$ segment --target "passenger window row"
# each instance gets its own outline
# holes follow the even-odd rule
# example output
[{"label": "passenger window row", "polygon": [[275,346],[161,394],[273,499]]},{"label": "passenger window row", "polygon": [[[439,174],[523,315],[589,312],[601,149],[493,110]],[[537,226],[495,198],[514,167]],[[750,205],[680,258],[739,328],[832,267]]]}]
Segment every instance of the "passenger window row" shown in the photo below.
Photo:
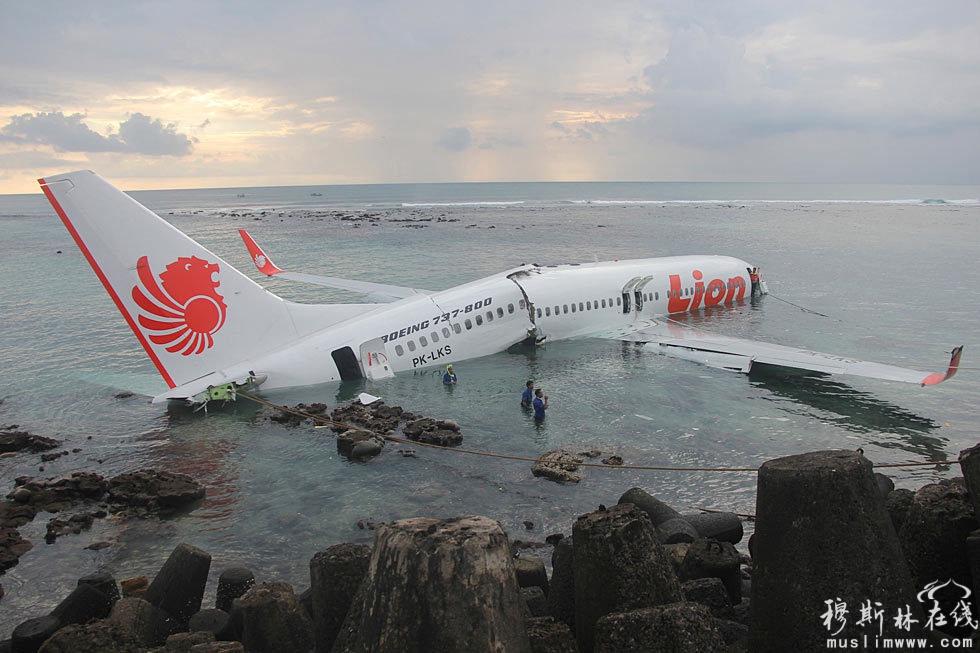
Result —
[{"label": "passenger window row", "polygon": [[[603,308],[613,308],[622,306],[622,297],[615,297],[617,298],[600,299],[568,304],[556,305],[552,308],[551,306],[547,306],[543,309],[537,307],[536,312],[538,318],[551,316],[553,314],[556,316],[565,314],[595,310]],[[645,301],[659,300],[659,292],[641,294]]]},{"label": "passenger window row", "polygon": [[[413,339],[406,340],[404,347],[401,343],[394,345],[394,353],[399,357],[406,355],[406,348],[409,353],[417,351],[419,347],[428,347],[430,343],[434,344],[439,343],[441,339],[449,339],[453,333],[461,334],[464,328],[470,330],[477,326],[492,322],[496,318],[503,318],[505,314],[504,308],[498,307],[494,310],[487,310],[484,314],[476,313],[472,318],[466,317],[461,324],[457,322],[441,328],[441,334],[435,329],[427,337],[423,335],[418,337],[418,342]],[[507,314],[512,314],[516,311],[513,303],[509,303],[506,308]],[[520,309],[525,308],[524,300],[520,300]]]}]

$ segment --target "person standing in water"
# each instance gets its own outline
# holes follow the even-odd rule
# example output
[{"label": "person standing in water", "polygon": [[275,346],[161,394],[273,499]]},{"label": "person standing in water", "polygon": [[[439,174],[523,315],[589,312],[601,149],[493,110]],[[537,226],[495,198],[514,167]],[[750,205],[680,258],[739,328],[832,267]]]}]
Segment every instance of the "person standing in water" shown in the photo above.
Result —
[{"label": "person standing in water", "polygon": [[531,408],[533,403],[534,395],[534,382],[530,380],[526,382],[526,386],[522,393],[521,404],[522,408]]},{"label": "person standing in water", "polygon": [[443,385],[455,385],[457,381],[457,378],[454,372],[453,366],[451,364],[446,366],[446,371],[443,376]]},{"label": "person standing in water", "polygon": [[545,416],[545,412],[549,406],[548,403],[548,396],[543,394],[542,390],[539,388],[535,390],[535,397],[532,403],[534,411],[534,419],[538,421],[544,420]]}]

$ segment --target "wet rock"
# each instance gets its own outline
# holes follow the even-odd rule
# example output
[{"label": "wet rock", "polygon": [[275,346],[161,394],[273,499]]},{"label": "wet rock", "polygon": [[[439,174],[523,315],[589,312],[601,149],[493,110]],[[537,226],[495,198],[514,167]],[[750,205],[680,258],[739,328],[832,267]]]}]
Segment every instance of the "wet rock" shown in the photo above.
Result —
[{"label": "wet rock", "polygon": [[383,450],[384,440],[368,431],[358,430],[360,431],[351,430],[340,434],[337,438],[337,449],[340,454],[350,459],[363,459],[377,456]]},{"label": "wet rock", "polygon": [[610,653],[641,651],[648,653],[713,653],[724,650],[725,642],[707,608],[695,603],[678,602],[670,604],[603,616],[596,624],[595,645],[597,650]]},{"label": "wet rock", "polygon": [[32,495],[30,491],[25,488],[21,487],[12,492],[10,496],[16,503],[25,504],[31,502]]},{"label": "wet rock", "polygon": [[428,417],[412,421],[404,425],[403,432],[409,439],[423,443],[449,447],[458,446],[462,443],[462,437],[459,425],[449,420],[441,420]]},{"label": "wet rock", "polygon": [[39,511],[59,512],[68,508],[77,503],[87,501],[100,501],[104,496],[107,489],[107,481],[100,475],[89,472],[73,472],[70,477],[58,479],[38,479],[27,477],[21,477],[16,480],[17,486],[30,492],[30,504]]},{"label": "wet rock", "polygon": [[542,454],[532,466],[532,475],[561,483],[579,483],[584,475],[580,470],[580,464],[584,462],[583,458],[562,449],[555,449]]},{"label": "wet rock", "polygon": [[9,501],[0,501],[0,527],[16,528],[32,521],[37,513],[38,509],[29,503],[22,504]]},{"label": "wet rock", "polygon": [[216,607],[220,610],[227,612],[231,610],[234,599],[239,598],[255,584],[255,579],[252,571],[243,567],[235,567],[224,570],[219,576],[216,594]]},{"label": "wet rock", "polygon": [[20,556],[33,548],[33,544],[21,537],[20,532],[14,528],[0,528],[0,571],[4,571],[17,564]]},{"label": "wet rock", "polygon": [[445,520],[426,518],[405,519],[384,525],[379,529],[368,572],[334,645],[336,651],[439,651],[498,650],[518,653],[531,651],[523,621],[524,609],[511,559],[509,542],[498,522],[485,517],[468,516]]},{"label": "wet rock", "polygon": [[283,407],[269,416],[270,421],[276,422],[291,427],[296,427],[315,416],[324,415],[327,409],[327,405],[322,403],[307,404],[301,403],[291,407]]},{"label": "wet rock", "polygon": [[52,518],[48,523],[46,529],[45,541],[49,544],[53,543],[57,537],[69,534],[79,534],[84,530],[90,530],[95,518],[103,518],[108,514],[104,511],[98,511],[96,512],[72,515],[66,519],[56,518]]},{"label": "wet rock", "polygon": [[668,558],[645,511],[632,504],[619,504],[607,510],[596,511],[579,517],[573,527],[575,578],[575,617],[576,635],[580,649],[585,653],[592,651],[597,619],[608,614],[680,601],[682,597],[680,585]]},{"label": "wet rock", "polygon": [[243,625],[242,643],[247,651],[287,651],[302,653],[313,651],[315,646],[312,622],[288,583],[276,582],[259,584],[253,587],[235,602],[235,611],[240,613]]},{"label": "wet rock", "polygon": [[310,562],[310,572],[311,586],[310,590],[311,606],[310,613],[313,619],[317,651],[330,651],[356,594],[368,571],[371,551],[369,546],[344,543],[330,547],[314,555]]},{"label": "wet rock", "polygon": [[0,453],[18,452],[27,451],[34,453],[38,453],[52,449],[61,445],[60,441],[45,437],[36,435],[23,431],[16,430],[16,426],[4,427],[0,432]]},{"label": "wet rock", "polygon": [[145,469],[113,477],[108,484],[109,498],[114,510],[126,510],[139,515],[147,513],[169,513],[199,501],[205,497],[205,488],[187,475],[150,469]]},{"label": "wet rock", "polygon": [[[774,650],[792,641],[795,651],[826,651],[828,633],[821,616],[826,612],[828,599],[856,607],[869,598],[886,606],[910,606],[914,618],[925,624],[902,550],[881,499],[870,462],[858,453],[850,451],[821,451],[771,460],[763,464],[758,473],[757,515],[753,546],[752,594],[749,650]],[[837,637],[844,639],[859,638],[864,632],[853,620],[843,625]],[[906,636],[906,632],[895,629],[891,619],[885,619],[884,636]]]}]

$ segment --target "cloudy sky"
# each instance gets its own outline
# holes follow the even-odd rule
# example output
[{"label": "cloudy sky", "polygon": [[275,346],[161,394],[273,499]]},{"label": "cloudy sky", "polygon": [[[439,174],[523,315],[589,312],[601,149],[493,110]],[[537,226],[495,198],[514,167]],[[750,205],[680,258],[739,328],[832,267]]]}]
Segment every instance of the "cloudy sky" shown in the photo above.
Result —
[{"label": "cloudy sky", "polygon": [[317,2],[189,1],[3,2],[0,8],[0,193],[37,192],[36,177],[87,167],[126,189],[374,182],[596,180],[677,181],[797,181],[980,184],[980,4],[979,0],[799,1],[771,0],[709,1],[446,0],[325,0]]}]

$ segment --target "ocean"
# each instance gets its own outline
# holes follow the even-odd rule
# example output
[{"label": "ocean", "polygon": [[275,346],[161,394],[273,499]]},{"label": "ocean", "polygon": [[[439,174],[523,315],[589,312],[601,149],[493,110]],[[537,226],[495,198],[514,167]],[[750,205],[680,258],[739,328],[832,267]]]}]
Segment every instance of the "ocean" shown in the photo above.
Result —
[{"label": "ocean", "polygon": [[[549,343],[535,351],[512,351],[456,364],[459,385],[447,392],[438,367],[380,382],[336,383],[264,394],[275,403],[347,403],[364,390],[411,411],[460,423],[464,448],[532,458],[558,446],[621,455],[626,465],[696,468],[754,468],[772,458],[817,450],[862,448],[873,463],[934,462],[931,466],[887,469],[897,486],[911,489],[958,474],[957,453],[977,443],[980,268],[980,187],[701,183],[494,183],[286,187],[132,192],[132,196],[272,291],[295,302],[359,301],[342,291],[258,277],[236,231],[246,227],[281,268],[439,290],[528,262],[546,264],[687,254],[731,254],[761,267],[771,295],[686,319],[704,329],[930,371],[944,371],[952,346],[965,345],[962,367],[956,378],[931,389],[858,377],[746,376],[650,354],[616,341],[589,339]],[[250,401],[197,413],[148,403],[165,385],[40,192],[32,195],[0,196],[0,400],[0,423],[61,440],[69,454],[47,463],[28,453],[0,460],[0,486],[9,493],[19,476],[59,477],[81,469],[108,477],[146,467],[189,474],[207,486],[207,500],[193,512],[165,520],[97,520],[91,530],[44,544],[46,513],[19,530],[35,547],[1,578],[0,638],[26,618],[47,614],[85,574],[105,568],[118,579],[155,573],[178,542],[199,546],[214,557],[206,602],[211,605],[219,571],[242,564],[261,581],[288,581],[299,591],[309,585],[308,562],[315,553],[339,542],[372,543],[372,525],[409,516],[487,515],[498,520],[513,539],[542,542],[549,533],[569,533],[576,517],[638,485],[684,513],[704,508],[750,514],[755,511],[755,473],[589,468],[578,485],[560,485],[532,476],[529,463],[422,449],[406,458],[390,447],[370,462],[351,462],[338,455],[330,430],[281,426]],[[532,379],[551,397],[548,419],[539,427],[518,406],[525,380]],[[84,547],[103,540],[113,545],[95,552]]]}]

